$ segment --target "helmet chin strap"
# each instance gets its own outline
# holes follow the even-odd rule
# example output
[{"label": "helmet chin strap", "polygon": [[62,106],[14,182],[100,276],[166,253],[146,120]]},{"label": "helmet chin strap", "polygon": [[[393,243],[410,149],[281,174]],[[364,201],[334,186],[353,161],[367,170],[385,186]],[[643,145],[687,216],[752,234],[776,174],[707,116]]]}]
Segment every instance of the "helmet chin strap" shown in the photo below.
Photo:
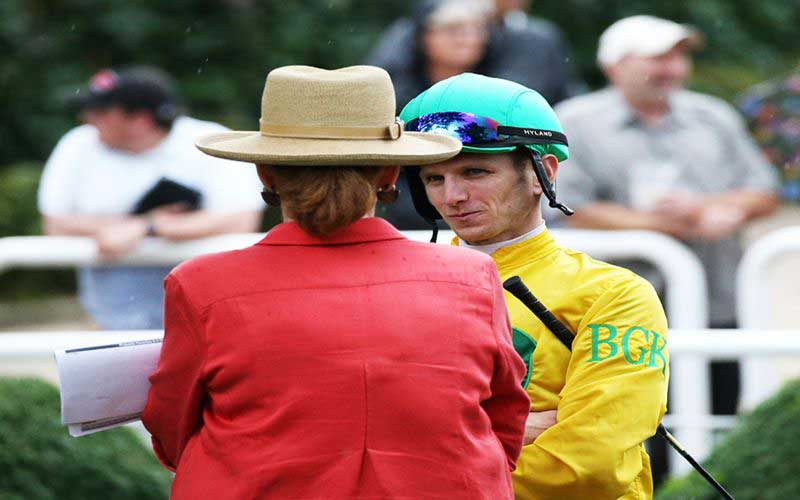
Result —
[{"label": "helmet chin strap", "polygon": [[548,200],[549,207],[558,209],[567,216],[573,215],[574,211],[567,206],[557,201],[555,188],[548,178],[540,154],[533,149],[522,146],[530,155],[533,166],[534,172],[545,196]]},{"label": "helmet chin strap", "polygon": [[431,226],[432,231],[432,235],[430,241],[430,243],[435,243],[437,242],[438,234],[439,230],[437,222],[432,219],[427,218],[423,219]]}]

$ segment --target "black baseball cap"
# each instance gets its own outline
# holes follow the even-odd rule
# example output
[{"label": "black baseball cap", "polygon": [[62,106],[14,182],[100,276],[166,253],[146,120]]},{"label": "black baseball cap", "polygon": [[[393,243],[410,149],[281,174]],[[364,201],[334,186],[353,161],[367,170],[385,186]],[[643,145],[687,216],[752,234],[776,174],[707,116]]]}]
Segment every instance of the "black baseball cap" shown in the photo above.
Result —
[{"label": "black baseball cap", "polygon": [[150,67],[133,67],[124,70],[104,69],[98,72],[91,78],[88,86],[81,89],[68,99],[68,104],[73,110],[102,109],[118,105],[127,111],[151,110],[159,121],[170,122],[178,116],[178,101],[174,80],[162,70]]}]

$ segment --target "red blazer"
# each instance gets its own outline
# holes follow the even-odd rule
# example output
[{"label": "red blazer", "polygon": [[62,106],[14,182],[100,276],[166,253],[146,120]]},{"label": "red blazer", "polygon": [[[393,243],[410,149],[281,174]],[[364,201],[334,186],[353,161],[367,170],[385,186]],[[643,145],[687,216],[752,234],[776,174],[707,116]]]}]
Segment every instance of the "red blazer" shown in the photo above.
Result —
[{"label": "red blazer", "polygon": [[293,223],[279,224],[259,243],[247,249],[196,258],[177,267],[166,279],[165,337],[158,368],[150,378],[152,386],[142,420],[152,434],[155,452],[166,467],[176,471],[171,497],[181,499],[237,499],[454,498],[513,499],[510,473],[519,454],[530,401],[521,386],[525,366],[513,349],[508,318],[498,274],[491,258],[473,251],[410,241],[381,219],[366,218],[325,239],[312,238]]}]

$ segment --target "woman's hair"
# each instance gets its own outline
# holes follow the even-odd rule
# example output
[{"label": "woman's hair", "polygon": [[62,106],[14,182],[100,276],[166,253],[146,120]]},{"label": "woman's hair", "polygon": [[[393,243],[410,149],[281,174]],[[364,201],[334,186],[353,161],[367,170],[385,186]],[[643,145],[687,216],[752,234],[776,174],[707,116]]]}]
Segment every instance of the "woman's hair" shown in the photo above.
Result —
[{"label": "woman's hair", "polygon": [[376,190],[374,182],[380,172],[380,167],[328,166],[267,166],[268,170],[273,174],[282,207],[302,229],[314,236],[325,236],[362,218],[376,204]]}]

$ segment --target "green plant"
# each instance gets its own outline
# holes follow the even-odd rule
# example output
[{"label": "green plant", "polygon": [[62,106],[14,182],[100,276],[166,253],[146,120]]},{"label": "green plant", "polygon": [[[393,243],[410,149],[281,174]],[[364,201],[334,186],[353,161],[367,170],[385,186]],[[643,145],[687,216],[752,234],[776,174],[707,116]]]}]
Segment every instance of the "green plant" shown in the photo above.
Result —
[{"label": "green plant", "polygon": [[[749,415],[742,418],[738,425],[728,433],[714,449],[704,466],[738,500],[782,500],[800,497],[800,476],[796,473],[800,466],[800,455],[796,452],[800,444],[800,402],[800,380],[789,383],[776,395],[761,405]],[[710,500],[719,498],[717,493],[695,472],[687,476],[668,481],[657,493],[656,500]]]},{"label": "green plant", "polygon": [[[29,236],[42,234],[41,219],[37,207],[37,190],[43,166],[37,162],[22,162],[0,168],[0,237],[9,236]],[[74,272],[61,270],[12,270],[0,275],[0,295],[5,299],[14,299],[36,297],[46,294],[74,292],[76,286]]]},{"label": "green plant", "polygon": [[119,428],[80,438],[69,437],[66,427],[60,424],[59,391],[44,381],[31,378],[0,378],[0,498],[7,499],[67,500],[108,499],[144,500],[169,498],[170,474],[158,464],[153,455],[131,429]]},{"label": "green plant", "polygon": [[0,237],[12,235],[33,235],[41,233],[40,219],[36,205],[38,184],[42,169],[42,164],[35,162],[22,162],[0,168]]}]

